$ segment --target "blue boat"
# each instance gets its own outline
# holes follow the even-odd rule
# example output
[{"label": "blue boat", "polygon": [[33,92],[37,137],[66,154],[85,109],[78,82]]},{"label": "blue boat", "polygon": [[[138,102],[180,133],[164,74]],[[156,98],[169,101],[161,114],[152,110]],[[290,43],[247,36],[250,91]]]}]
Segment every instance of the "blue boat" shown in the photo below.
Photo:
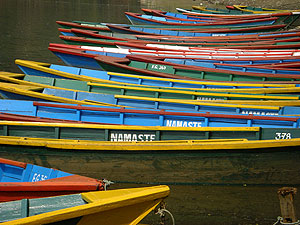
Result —
[{"label": "blue boat", "polygon": [[105,183],[103,181],[87,177],[76,175],[55,169],[44,167],[37,165],[9,160],[9,159],[0,158],[0,202],[19,200],[25,198],[31,198],[46,197],[58,195],[72,194],[77,193],[91,191],[104,190]]},{"label": "blue boat", "polygon": [[[299,117],[271,115],[270,113],[263,116],[257,115],[245,115],[204,112],[197,112],[199,113],[185,111],[163,110],[139,109],[112,107],[90,106],[79,106],[68,104],[44,102],[39,102],[15,100],[0,100],[0,112],[26,116],[33,116],[43,118],[47,118],[65,120],[70,120],[84,122],[91,122],[105,124],[126,125],[149,126],[185,127],[244,127],[285,128],[298,128],[300,120]],[[17,120],[15,116],[13,120]],[[3,117],[6,119],[10,117]],[[281,111],[286,111],[287,109]]]},{"label": "blue boat", "polygon": [[209,22],[205,20],[184,20],[180,18],[172,19],[166,17],[147,15],[136,13],[129,12],[125,12],[125,14],[129,21],[133,24],[146,24],[169,25],[175,25],[192,26],[199,25],[199,29],[203,26],[211,26],[224,27],[229,26],[227,27],[251,26],[270,25],[278,23],[280,24],[282,20],[277,17],[263,18],[253,18],[249,20],[248,19],[244,19],[231,21],[217,21]]},{"label": "blue boat", "polygon": [[[234,70],[236,68],[236,70],[255,72],[261,72],[265,73],[269,71],[269,72],[274,73],[273,70],[260,69],[256,69],[252,67],[247,68],[241,67],[230,67],[230,65],[224,65],[222,64],[243,65],[250,65],[271,64],[278,63],[278,64],[294,62],[300,62],[300,56],[282,57],[276,57],[254,58],[253,57],[232,59],[225,58],[215,59],[196,58],[197,56],[191,57],[193,56],[183,58],[182,56],[170,53],[168,54],[171,56],[157,56],[151,55],[151,52],[149,52],[149,57],[162,60],[166,62],[183,65],[193,66],[197,66],[209,68]],[[144,56],[148,54],[143,52],[139,53],[134,51],[130,51],[125,49],[119,53],[113,48],[101,48],[101,52],[100,49],[96,47],[94,48],[86,46],[72,46],[57,44],[50,44],[48,49],[59,58],[68,66],[81,67],[85,68],[103,70],[103,68],[96,62],[98,61],[93,58],[100,55],[124,58],[127,55],[131,54]],[[282,70],[276,70],[276,73],[291,74],[298,74],[294,71]],[[166,55],[168,53],[162,53],[162,55]]]},{"label": "blue boat", "polygon": [[243,28],[239,33],[236,29],[234,34],[234,32],[220,33],[206,32],[203,30],[199,32],[194,31],[196,32],[190,31],[192,32],[162,29],[146,28],[127,25],[105,24],[111,31],[112,32],[128,34],[152,35],[174,36],[189,37],[203,37],[232,36],[255,35],[260,35],[263,30],[270,31],[276,31],[281,29],[285,27],[286,26],[281,24],[275,25],[267,25],[263,26],[255,27],[256,28],[251,30],[248,28]]},{"label": "blue boat", "polygon": [[268,88],[274,89],[275,88],[293,88],[300,87],[300,84],[278,84],[266,83],[262,84],[258,83],[249,83],[227,82],[194,81],[190,80],[175,79],[171,79],[147,76],[142,76],[138,75],[117,73],[88,69],[77,67],[73,67],[61,65],[36,62],[25,60],[21,60],[17,59],[15,62],[22,71],[26,74],[28,74],[45,77],[58,78],[70,79],[106,83],[113,83],[118,82],[136,85],[142,85],[158,87],[164,87],[192,89],[194,90],[199,89],[227,89],[233,91],[239,89],[246,89],[245,93],[246,92],[252,93],[251,89]]}]

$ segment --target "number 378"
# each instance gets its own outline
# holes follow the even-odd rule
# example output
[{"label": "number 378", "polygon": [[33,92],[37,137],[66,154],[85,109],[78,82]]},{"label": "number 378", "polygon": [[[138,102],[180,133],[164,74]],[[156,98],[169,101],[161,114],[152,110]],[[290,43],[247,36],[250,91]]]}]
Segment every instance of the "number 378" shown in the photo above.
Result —
[{"label": "number 378", "polygon": [[276,140],[285,139],[291,139],[292,137],[291,138],[291,133],[283,133],[277,132],[279,133],[275,133],[275,138]]}]

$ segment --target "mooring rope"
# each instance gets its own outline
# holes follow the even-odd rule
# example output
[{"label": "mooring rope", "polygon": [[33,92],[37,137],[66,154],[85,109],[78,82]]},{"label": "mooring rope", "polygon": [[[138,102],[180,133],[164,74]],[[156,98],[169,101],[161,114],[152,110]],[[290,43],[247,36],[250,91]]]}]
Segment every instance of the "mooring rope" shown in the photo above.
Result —
[{"label": "mooring rope", "polygon": [[295,222],[283,222],[284,219],[282,217],[279,216],[278,215],[277,220],[273,225],[279,224],[286,225],[300,225],[300,220],[299,220]]},{"label": "mooring rope", "polygon": [[175,225],[175,221],[174,217],[171,212],[164,208],[158,208],[156,213],[154,214],[158,214],[161,218],[165,217],[165,212],[169,214],[171,218],[172,222],[173,225]]}]

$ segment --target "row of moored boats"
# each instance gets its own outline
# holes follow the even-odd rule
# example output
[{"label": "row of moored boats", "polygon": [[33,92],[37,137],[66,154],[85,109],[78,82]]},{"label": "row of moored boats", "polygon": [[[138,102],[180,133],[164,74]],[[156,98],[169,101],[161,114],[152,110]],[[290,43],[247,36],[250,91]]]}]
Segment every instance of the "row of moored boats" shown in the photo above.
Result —
[{"label": "row of moored boats", "polygon": [[[168,152],[179,154],[200,154],[210,151],[216,153],[242,151],[245,155],[249,151],[266,151],[275,154],[284,150],[296,152],[300,145],[300,30],[295,26],[299,23],[300,10],[280,10],[233,5],[222,9],[214,9],[196,5],[189,9],[177,8],[177,13],[151,9],[142,9],[142,13],[124,12],[130,23],[126,24],[99,23],[83,21],[57,21],[61,35],[59,37],[64,43],[49,43],[49,49],[64,63],[52,64],[21,59],[14,60],[23,73],[0,72],[0,114],[1,146],[12,146],[74,151],[93,151],[95,155],[109,152],[137,154]],[[169,193],[169,187],[164,185],[141,188],[106,190],[110,182],[104,179],[95,179],[37,165],[0,158],[0,189],[1,210],[0,221],[4,224],[42,224],[58,222],[92,224],[137,224],[151,211],[162,203]],[[248,183],[242,178],[230,182]],[[295,174],[288,164],[284,164],[290,173]],[[152,182],[152,180],[139,180],[135,182]],[[169,182],[168,178],[159,183]],[[170,166],[168,174],[174,170]]]}]

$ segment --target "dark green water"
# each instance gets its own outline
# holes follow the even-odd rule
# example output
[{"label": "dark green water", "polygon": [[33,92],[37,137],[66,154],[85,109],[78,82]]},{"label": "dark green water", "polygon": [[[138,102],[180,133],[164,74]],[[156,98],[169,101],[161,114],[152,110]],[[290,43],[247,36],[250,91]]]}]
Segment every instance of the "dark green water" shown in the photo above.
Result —
[{"label": "dark green water", "polygon": [[[129,23],[123,13],[124,11],[140,12],[140,8],[153,8],[169,10],[173,11],[175,7],[189,8],[196,1],[188,0],[183,0],[175,1],[169,0],[153,1],[147,0],[143,1],[131,0],[124,1],[120,0],[103,1],[99,0],[0,0],[0,17],[1,21],[0,26],[1,30],[0,43],[0,70],[12,72],[20,72],[14,63],[14,59],[25,59],[43,62],[60,63],[56,57],[47,49],[50,42],[55,43],[63,43],[58,37],[59,33],[55,21],[60,20],[67,21],[78,20],[99,22]],[[166,200],[168,209],[173,213],[177,224],[198,224],[202,225],[211,224],[273,224],[280,213],[279,201],[276,193],[279,186],[201,186],[179,185],[170,185],[171,191],[170,197]],[[158,220],[158,216],[151,214],[142,222],[153,224],[157,224]],[[142,186],[139,184],[125,184],[120,183],[112,186],[112,189],[118,188]],[[300,198],[296,195],[295,203],[296,209],[300,209]],[[33,158],[29,159],[24,156],[24,161],[33,163],[37,160]],[[5,157],[15,159],[16,157],[6,153]],[[60,165],[60,169],[66,169],[68,165]],[[17,158],[22,161],[22,155]],[[88,171],[84,171],[85,175]]]}]

